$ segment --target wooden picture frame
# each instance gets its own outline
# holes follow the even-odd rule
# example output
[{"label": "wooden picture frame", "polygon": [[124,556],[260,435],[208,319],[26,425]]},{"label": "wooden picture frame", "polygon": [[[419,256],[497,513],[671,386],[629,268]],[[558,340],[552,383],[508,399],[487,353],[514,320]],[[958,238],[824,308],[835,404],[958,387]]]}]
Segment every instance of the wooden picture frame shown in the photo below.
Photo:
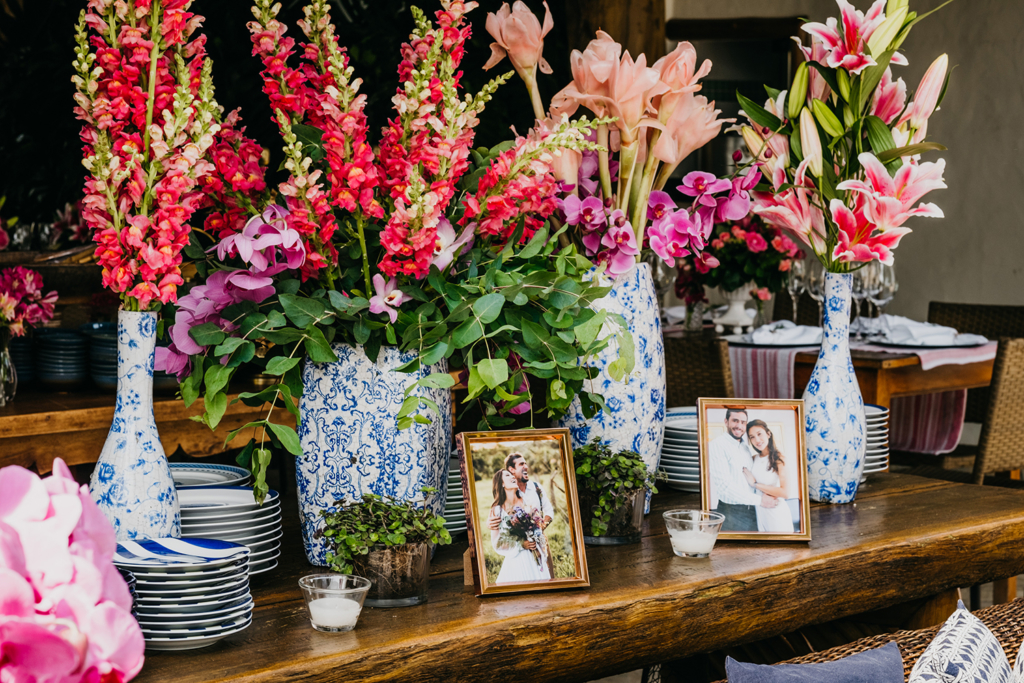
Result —
[{"label": "wooden picture frame", "polygon": [[[718,538],[722,540],[811,541],[806,451],[802,400],[733,399],[700,398],[698,402],[698,430],[701,462],[700,475],[701,500],[703,509],[720,511],[727,517]],[[749,469],[744,465],[747,454],[750,459]]]},{"label": "wooden picture frame", "polygon": [[[456,442],[460,458],[474,588],[478,596],[582,587],[590,586],[576,487],[570,435],[567,429],[530,430],[459,433]],[[491,519],[499,520],[497,531],[490,528]],[[523,533],[538,540],[523,540]],[[528,548],[530,542],[542,547]],[[503,492],[495,493],[499,483]]]}]

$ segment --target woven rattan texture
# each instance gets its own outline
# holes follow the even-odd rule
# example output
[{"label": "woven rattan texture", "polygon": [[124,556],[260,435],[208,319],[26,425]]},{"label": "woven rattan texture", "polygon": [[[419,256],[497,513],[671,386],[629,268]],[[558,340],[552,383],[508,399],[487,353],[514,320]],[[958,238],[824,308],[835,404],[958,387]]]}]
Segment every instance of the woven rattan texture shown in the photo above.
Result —
[{"label": "woven rattan texture", "polygon": [[[1024,306],[983,305],[939,302],[934,301],[929,304],[928,321],[934,323],[955,328],[960,332],[983,335],[991,339],[1002,337],[1024,338]],[[990,399],[988,387],[969,389],[965,420],[969,422],[983,423]]]},{"label": "woven rattan texture", "polygon": [[[859,652],[883,646],[894,639],[898,643],[903,657],[905,680],[908,679],[913,666],[939,631],[940,625],[930,628],[913,631],[899,631],[894,633],[868,637],[849,644],[809,654],[782,663],[815,663],[837,660]],[[1024,600],[1016,599],[1014,601],[973,612],[993,632],[1013,666],[1024,635]]]},{"label": "woven rattan texture", "polygon": [[985,474],[1024,468],[1024,450],[1021,446],[1021,426],[1024,422],[1024,338],[1011,339],[1004,337],[999,339],[999,346],[993,369],[992,382],[990,386],[991,398],[983,424],[973,474],[974,483],[982,483]]},{"label": "woven rattan texture", "polygon": [[733,398],[733,383],[727,342],[706,332],[664,338],[666,359],[666,398],[668,407],[694,406],[700,397],[713,398]]}]

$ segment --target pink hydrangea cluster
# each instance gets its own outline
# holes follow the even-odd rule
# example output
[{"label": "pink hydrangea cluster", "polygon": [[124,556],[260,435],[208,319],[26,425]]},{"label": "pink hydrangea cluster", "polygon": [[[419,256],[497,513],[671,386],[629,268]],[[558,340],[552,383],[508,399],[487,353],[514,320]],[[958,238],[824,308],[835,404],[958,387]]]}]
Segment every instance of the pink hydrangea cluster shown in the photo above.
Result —
[{"label": "pink hydrangea cluster", "polygon": [[38,272],[22,266],[17,266],[0,271],[0,329],[7,328],[14,337],[23,336],[29,328],[44,324],[53,319],[54,307],[59,295],[54,290],[44,295],[42,277]]},{"label": "pink hydrangea cluster", "polygon": [[177,288],[183,281],[180,273],[181,251],[188,243],[189,219],[204,200],[199,183],[213,166],[203,158],[217,131],[217,105],[213,98],[204,35],[191,38],[203,19],[188,11],[192,0],[169,0],[161,4],[135,3],[129,17],[128,4],[108,0],[91,0],[79,20],[76,55],[76,116],[83,121],[84,164],[89,171],[83,203],[83,216],[93,233],[104,285],[121,294],[126,306],[146,310],[155,299],[164,303],[175,301]]},{"label": "pink hydrangea cluster", "polygon": [[134,678],[143,666],[144,640],[139,626],[131,612],[132,600],[127,585],[111,561],[116,548],[114,529],[90,497],[87,487],[78,485],[60,457],[54,461],[52,476],[44,479],[19,466],[0,468],[0,677],[3,681],[43,683],[120,683]]},{"label": "pink hydrangea cluster", "polygon": [[420,15],[411,41],[402,46],[402,61],[399,66],[400,85],[394,99],[398,115],[383,132],[379,154],[381,178],[393,207],[381,238],[385,253],[379,268],[388,275],[403,274],[421,278],[428,273],[437,243],[437,227],[455,193],[455,186],[468,167],[468,158],[479,114],[494,88],[489,87],[467,104],[459,99],[461,72],[459,68],[471,30],[463,16],[478,4],[459,0],[442,0],[443,9],[435,13],[437,25],[433,26]]},{"label": "pink hydrangea cluster", "polygon": [[[372,150],[367,141],[367,126],[364,112],[365,96],[357,94],[360,82],[352,79],[347,54],[338,44],[325,0],[315,0],[305,8],[306,19],[299,22],[309,40],[302,45],[303,61],[297,69],[287,64],[295,52],[295,40],[284,35],[287,27],[276,18],[281,5],[259,0],[253,10],[257,20],[249,24],[255,56],[260,57],[264,65],[264,89],[289,148],[287,166],[292,176],[278,188],[286,198],[289,226],[302,236],[307,250],[302,272],[303,278],[315,277],[320,270],[337,264],[337,253],[332,240],[338,227],[331,206],[379,219],[385,214],[373,193],[379,182]],[[330,170],[325,178],[319,170],[309,171],[308,156],[297,146],[293,126],[299,124],[314,127],[323,133],[321,143]]]}]

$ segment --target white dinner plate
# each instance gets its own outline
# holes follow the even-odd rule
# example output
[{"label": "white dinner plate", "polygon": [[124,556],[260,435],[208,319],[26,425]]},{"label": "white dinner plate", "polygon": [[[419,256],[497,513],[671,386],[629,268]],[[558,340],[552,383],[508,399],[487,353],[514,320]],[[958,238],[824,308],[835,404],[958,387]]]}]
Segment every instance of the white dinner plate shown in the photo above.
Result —
[{"label": "white dinner plate", "polygon": [[148,612],[144,615],[140,614],[140,619],[163,621],[183,621],[201,619],[221,620],[227,616],[244,610],[250,612],[254,609],[254,601],[250,595],[249,600],[238,604],[206,611],[184,612],[175,612],[167,610]]},{"label": "white dinner plate", "polygon": [[207,593],[201,593],[185,594],[183,590],[167,593],[140,593],[138,597],[138,606],[147,608],[160,605],[171,604],[193,604],[214,601],[224,601],[243,597],[250,591],[247,575],[242,581],[233,586],[221,589],[210,589]]},{"label": "white dinner plate", "polygon": [[[260,508],[253,498],[253,490],[248,487],[205,487],[201,488],[185,489],[178,492],[179,503],[182,510],[205,509],[215,508],[220,511],[227,512],[240,512],[250,510],[256,510]],[[270,490],[264,502],[264,506],[279,499],[278,491]]]},{"label": "white dinner plate", "polygon": [[196,624],[186,624],[182,622],[171,623],[149,622],[145,625],[140,624],[144,637],[164,638],[168,637],[218,634],[224,631],[232,630],[246,623],[251,621],[251,614],[243,613],[237,617],[218,623]]},{"label": "white dinner plate", "polygon": [[251,606],[241,609],[237,609],[220,616],[213,616],[197,618],[190,618],[195,615],[184,615],[186,619],[169,619],[159,618],[155,620],[140,620],[139,624],[144,628],[157,629],[163,628],[207,626],[229,623],[250,615],[252,611]]},{"label": "white dinner plate", "polygon": [[251,619],[243,625],[233,630],[211,635],[184,637],[160,638],[146,638],[145,647],[149,650],[172,651],[179,651],[203,648],[213,644],[226,637],[243,630],[250,625]]},{"label": "white dinner plate", "polygon": [[254,565],[253,569],[250,570],[250,575],[255,575],[263,573],[271,570],[277,567],[278,563],[275,559],[272,563],[268,564],[265,562],[258,565]]},{"label": "white dinner plate", "polygon": [[699,483],[693,484],[681,484],[670,482],[666,485],[671,489],[694,493],[700,493],[700,487]]},{"label": "white dinner plate", "polygon": [[696,433],[698,429],[698,417],[694,414],[674,414],[666,417],[665,423],[666,429],[683,432]]},{"label": "white dinner plate", "polygon": [[[215,536],[220,540],[224,540],[236,542],[251,546],[254,543],[258,543],[273,539],[276,534],[281,534],[281,528],[278,526],[267,530],[258,530],[254,533],[253,531],[246,530],[219,532]],[[183,537],[189,536],[183,532]]]},{"label": "white dinner plate", "polygon": [[195,586],[164,585],[156,584],[137,585],[137,593],[140,598],[144,596],[159,597],[167,596],[212,595],[221,595],[236,590],[243,585],[247,585],[247,577],[244,573],[218,583]]},{"label": "white dinner plate", "polygon": [[192,535],[197,535],[203,533],[229,532],[244,530],[248,530],[264,532],[282,524],[282,518],[278,512],[273,517],[225,523],[194,523],[182,521],[182,529],[187,531]]},{"label": "white dinner plate", "polygon": [[237,511],[223,510],[222,508],[214,506],[208,507],[196,507],[182,510],[182,518],[198,520],[202,519],[211,518],[219,520],[230,520],[246,518],[254,515],[265,514],[271,514],[267,511],[280,511],[280,498],[271,502],[266,502],[261,506],[257,506],[247,509]]},{"label": "white dinner plate", "polygon": [[230,608],[237,609],[242,605],[252,600],[251,594],[247,591],[240,595],[222,599],[197,602],[181,602],[177,603],[167,602],[139,604],[137,610],[141,618],[145,615],[151,617],[162,612],[181,613],[202,613]]},{"label": "white dinner plate", "polygon": [[132,568],[132,572],[139,583],[150,581],[163,581],[183,583],[191,583],[209,580],[220,581],[225,576],[244,571],[248,566],[248,556],[242,561],[228,565],[207,570],[190,570],[186,568],[177,568],[171,565],[151,568]]},{"label": "white dinner plate", "polygon": [[246,484],[250,477],[250,472],[244,468],[228,465],[196,463],[169,463],[175,487],[239,486]]}]

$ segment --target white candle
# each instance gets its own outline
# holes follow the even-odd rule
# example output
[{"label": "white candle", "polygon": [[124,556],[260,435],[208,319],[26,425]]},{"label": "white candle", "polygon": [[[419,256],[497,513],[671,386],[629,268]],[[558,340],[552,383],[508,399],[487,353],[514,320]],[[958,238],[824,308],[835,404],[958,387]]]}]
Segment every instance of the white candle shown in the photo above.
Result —
[{"label": "white candle", "polygon": [[686,530],[670,529],[669,532],[673,549],[678,554],[709,554],[712,550],[716,540],[716,534],[711,534],[696,530]]},{"label": "white candle", "polygon": [[346,598],[334,597],[326,597],[313,600],[307,604],[314,624],[321,627],[330,628],[349,629],[354,628],[361,610],[361,605],[357,602]]}]

